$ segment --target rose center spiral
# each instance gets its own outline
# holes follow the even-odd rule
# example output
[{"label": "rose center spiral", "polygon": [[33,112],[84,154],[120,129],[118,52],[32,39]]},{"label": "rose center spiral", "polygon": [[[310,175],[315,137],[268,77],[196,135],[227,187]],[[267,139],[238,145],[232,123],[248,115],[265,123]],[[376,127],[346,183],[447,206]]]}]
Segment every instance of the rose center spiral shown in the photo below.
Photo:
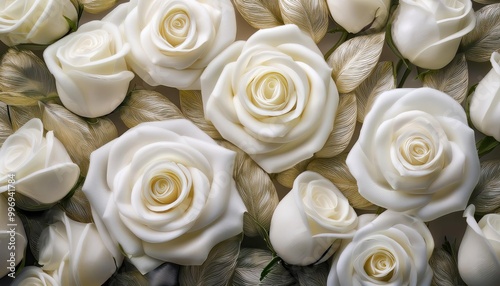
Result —
[{"label": "rose center spiral", "polygon": [[169,13],[165,15],[165,16],[160,27],[160,33],[163,38],[171,45],[175,47],[183,43],[186,39],[189,33],[190,27],[190,19],[188,14],[183,10],[179,9],[175,9]]},{"label": "rose center spiral", "polygon": [[364,264],[364,269],[367,275],[378,281],[383,281],[385,282],[390,281],[393,275],[395,267],[395,258],[393,254],[387,250],[383,249],[373,254],[368,257]]},{"label": "rose center spiral", "polygon": [[254,79],[251,86],[251,93],[252,97],[250,99],[255,106],[268,110],[279,110],[283,108],[288,102],[289,98],[288,87],[287,82],[284,76],[279,73],[275,72],[271,72],[269,73],[265,73],[257,76]]},{"label": "rose center spiral", "polygon": [[416,135],[406,138],[402,143],[399,148],[400,155],[405,161],[412,165],[417,166],[424,165],[432,159],[433,155],[433,146],[432,142],[428,138],[421,136]]}]

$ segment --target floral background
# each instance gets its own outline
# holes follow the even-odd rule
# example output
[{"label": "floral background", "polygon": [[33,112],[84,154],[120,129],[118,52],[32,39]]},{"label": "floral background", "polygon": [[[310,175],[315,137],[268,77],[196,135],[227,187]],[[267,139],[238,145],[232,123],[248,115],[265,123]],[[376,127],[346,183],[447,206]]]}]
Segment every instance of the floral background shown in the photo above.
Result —
[{"label": "floral background", "polygon": [[[34,17],[52,17],[56,29],[22,38],[26,31],[8,32],[9,21],[0,24],[1,46],[0,83],[2,110],[2,205],[9,206],[9,185],[15,184],[16,238],[16,280],[5,276],[0,283],[52,285],[269,285],[349,285],[372,282],[396,285],[493,285],[500,274],[498,199],[499,160],[496,112],[500,63],[494,51],[500,49],[500,4],[465,1],[372,1],[158,1],[80,1],[81,15],[70,1],[53,1],[60,7],[39,15],[48,1],[33,1]],[[0,236],[6,247],[10,234],[5,227]],[[184,30],[187,21],[201,38],[188,38],[194,30]],[[148,33],[166,39],[170,46],[148,37]],[[393,150],[393,138],[397,138],[401,153]],[[160,20],[172,26],[154,26]],[[244,93],[256,96],[245,102]],[[175,199],[167,190],[176,190]],[[4,219],[11,212],[6,206]]]}]

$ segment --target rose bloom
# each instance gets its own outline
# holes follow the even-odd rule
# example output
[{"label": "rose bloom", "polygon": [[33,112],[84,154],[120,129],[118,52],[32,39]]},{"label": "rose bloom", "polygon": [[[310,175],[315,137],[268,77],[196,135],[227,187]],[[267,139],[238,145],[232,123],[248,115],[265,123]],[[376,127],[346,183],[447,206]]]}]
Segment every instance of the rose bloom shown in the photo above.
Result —
[{"label": "rose bloom", "polygon": [[417,89],[399,89],[386,92],[378,97],[369,111],[360,132],[359,138],[348,155],[346,162],[357,183],[360,194],[372,203],[391,210],[416,214],[425,221],[429,221],[449,213],[465,209],[468,200],[479,178],[480,166],[478,155],[475,146],[474,132],[468,125],[464,109],[448,95],[432,88],[421,88]]},{"label": "rose bloom", "polygon": [[460,275],[464,281],[470,286],[497,286],[500,279],[500,214],[494,213],[485,215],[478,223],[474,218],[475,206],[471,204],[464,212],[468,226],[461,243],[458,254],[458,266]]},{"label": "rose bloom", "polygon": [[478,84],[470,102],[470,115],[473,125],[480,131],[489,136],[493,136],[498,141],[500,141],[500,127],[498,123],[500,122],[500,55],[498,52],[494,52],[491,56],[490,60],[493,68],[489,72]]},{"label": "rose bloom", "polygon": [[328,5],[331,15],[336,22],[350,33],[356,33],[367,30],[380,30],[386,24],[389,13],[390,4],[391,0],[327,0]]},{"label": "rose bloom", "polygon": [[243,222],[243,214],[246,210],[232,177],[235,153],[220,146],[188,120],[171,120],[167,121],[144,123],[130,129],[121,136],[93,152],[91,156],[89,171],[83,189],[92,207],[94,220],[100,232],[119,245],[137,268],[144,274],[166,261],[184,265],[198,265],[203,263],[212,247],[218,243],[242,232]]},{"label": "rose bloom", "polygon": [[335,254],[328,279],[328,286],[377,285],[404,285],[413,286],[430,285],[433,275],[432,270],[428,262],[434,248],[434,243],[432,235],[424,223],[420,219],[404,214],[390,211],[386,211],[359,229],[351,241],[344,242],[343,248]]},{"label": "rose bloom", "polygon": [[32,205],[22,205],[18,201],[16,206],[24,209],[28,208],[32,210],[49,207],[66,196],[74,186],[80,174],[79,167],[72,162],[65,148],[59,140],[55,138],[52,131],[47,132],[45,136],[42,122],[37,117],[27,122],[13,134],[8,137],[0,148],[0,193],[9,191],[9,179],[14,180],[13,185],[17,194],[21,195],[30,199]]},{"label": "rose bloom", "polygon": [[22,269],[19,275],[13,280],[11,286],[58,286],[62,284],[55,278],[49,274],[45,272],[40,268],[35,266],[27,266]]},{"label": "rose bloom", "polygon": [[323,147],[332,130],[339,99],[338,91],[331,77],[331,69],[326,63],[319,49],[311,38],[294,25],[285,25],[267,29],[259,30],[245,42],[241,41],[232,45],[211,62],[201,77],[203,105],[206,119],[210,121],[225,139],[239,147],[254,159],[266,172],[273,173],[283,171],[312,156]]},{"label": "rose bloom", "polygon": [[[27,243],[27,239],[22,220],[18,218],[16,213],[9,210],[9,206],[12,210],[15,205],[15,201],[9,200],[2,195],[0,195],[0,245],[4,248],[0,253],[0,277],[6,276],[8,274],[15,272],[17,263],[18,265],[23,259]],[[12,212],[15,216],[12,217],[8,214]],[[14,221],[9,221],[11,217],[14,219]],[[12,252],[15,256],[10,256]],[[11,226],[15,224],[15,227]]]},{"label": "rose bloom", "polygon": [[275,251],[286,263],[298,265],[308,265],[314,263],[321,263],[330,257],[338,248],[342,238],[352,238],[358,221],[356,213],[342,193],[328,180],[315,172],[307,171],[302,173],[296,178],[292,189],[280,202],[274,212],[271,222],[269,237]]},{"label": "rose bloom", "polygon": [[77,22],[77,12],[75,7],[70,0],[4,0],[0,2],[0,40],[8,46],[12,46],[20,44],[49,44],[64,36],[70,29],[67,19]]},{"label": "rose bloom", "polygon": [[131,52],[127,57],[127,62],[135,73],[148,84],[153,86],[162,85],[186,90],[191,89],[200,90],[199,78],[204,69],[213,58],[234,42],[236,35],[236,23],[235,12],[230,0],[161,0],[139,1],[135,0],[121,5],[116,8],[102,20],[121,25],[122,32],[124,37],[131,47]]},{"label": "rose bloom", "polygon": [[121,264],[123,260],[123,256],[118,248],[109,242],[103,241],[98,232],[96,226],[92,223],[82,223],[69,219],[64,212],[57,215],[57,221],[43,230],[38,241],[39,255],[38,262],[46,272],[53,272],[57,280],[63,285],[77,285],[100,286],[114,274],[116,270]]},{"label": "rose bloom", "polygon": [[431,69],[438,69],[442,68],[452,61],[458,49],[462,37],[471,31],[475,26],[476,20],[471,0],[401,0],[398,8],[395,13],[395,17],[392,26],[392,36],[394,43],[402,55],[414,64],[422,68]]},{"label": "rose bloom", "polygon": [[58,95],[65,107],[78,115],[86,117],[99,117],[112,112],[124,99],[128,90],[129,83],[135,75],[127,69],[125,58],[130,49],[128,44],[123,42],[119,29],[113,24],[100,21],[92,21],[83,25],[75,32],[49,46],[44,53],[44,59],[50,72],[55,76]]}]

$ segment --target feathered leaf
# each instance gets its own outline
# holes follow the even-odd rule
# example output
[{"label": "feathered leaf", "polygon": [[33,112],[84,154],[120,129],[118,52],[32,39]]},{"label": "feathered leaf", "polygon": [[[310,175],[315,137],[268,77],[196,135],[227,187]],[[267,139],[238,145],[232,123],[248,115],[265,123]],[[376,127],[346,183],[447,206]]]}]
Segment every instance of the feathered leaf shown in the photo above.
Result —
[{"label": "feathered leaf", "polygon": [[492,160],[488,161],[481,162],[481,171],[479,181],[474,190],[468,204],[474,204],[476,208],[476,214],[483,215],[490,213],[500,213],[500,160]]},{"label": "feathered leaf", "polygon": [[147,273],[148,286],[178,286],[180,266],[175,264],[169,263],[165,263]]},{"label": "feathered leaf", "polygon": [[289,271],[280,264],[275,265],[261,282],[260,280],[261,274],[264,268],[269,264],[273,257],[270,251],[260,249],[242,248],[239,255],[236,268],[234,272],[233,281],[233,286],[262,285],[270,285],[274,286],[283,285],[298,285],[297,281],[292,277]]},{"label": "feathered leaf", "polygon": [[478,62],[484,62],[489,61],[492,53],[500,50],[500,3],[486,6],[475,12],[476,16],[476,27],[462,38],[462,49],[465,53],[467,60]]},{"label": "feathered leaf", "polygon": [[174,119],[185,118],[182,114],[175,104],[174,104],[165,96],[157,92],[149,90],[136,90],[131,92],[130,96],[128,96],[119,108],[120,112],[120,117],[124,123],[129,129],[143,122],[160,121],[170,119]]},{"label": "feathered leaf", "polygon": [[347,154],[343,153],[333,158],[316,159],[311,162],[307,167],[308,170],[316,172],[328,179],[343,193],[353,207],[359,209],[373,209],[373,204],[368,201],[359,194],[356,180],[355,179],[350,172],[345,161],[346,161]]},{"label": "feathered leaf", "polygon": [[449,95],[461,104],[467,95],[468,89],[468,67],[466,58],[463,53],[458,53],[455,57],[447,66],[439,70],[431,71],[425,74],[423,78],[423,86],[430,87],[442,91]]},{"label": "feathered leaf", "polygon": [[93,222],[90,203],[81,189],[83,185],[83,179],[78,181],[73,193],[71,197],[63,200],[59,203],[59,207],[65,212],[70,219],[83,223],[89,223]]},{"label": "feathered leaf", "polygon": [[234,4],[237,9],[243,18],[253,27],[259,29],[269,28],[281,25],[284,23],[281,17],[281,13],[279,5],[279,0],[234,0]]},{"label": "feathered leaf", "polygon": [[118,132],[115,126],[111,120],[107,118],[97,118],[87,121],[72,113],[62,106],[54,103],[45,104],[40,102],[40,107],[42,111],[42,121],[46,130],[53,130],[55,135],[62,143],[75,163],[79,166],[82,176],[86,176],[88,168],[91,153],[103,145],[114,139],[118,136]]},{"label": "feathered leaf", "polygon": [[309,34],[313,39],[317,43],[324,37],[328,29],[329,21],[329,9],[326,0],[280,0],[279,3],[283,20],[285,24],[295,24],[303,31]]},{"label": "feathered leaf", "polygon": [[105,285],[114,286],[148,286],[150,285],[147,278],[138,271],[136,267],[131,264],[128,260],[124,260],[119,270],[113,276],[109,278]]},{"label": "feathered leaf", "polygon": [[38,101],[44,101],[52,99],[56,99],[58,98],[57,94],[53,93],[49,95],[45,95],[33,92],[22,92],[24,93],[16,92],[12,92],[8,91],[6,92],[0,92],[0,101],[8,105],[13,106],[33,106],[38,105]]},{"label": "feathered leaf", "polygon": [[323,148],[319,151],[315,153],[315,157],[320,158],[330,158],[339,154],[345,150],[349,144],[354,133],[356,125],[357,113],[357,107],[356,98],[353,93],[341,95],[333,129]]},{"label": "feathered leaf", "polygon": [[435,248],[431,257],[429,261],[429,264],[433,270],[434,275],[430,286],[464,286],[465,284],[461,279],[459,273],[457,264],[455,258],[452,257],[452,255],[443,249],[439,248]]},{"label": "feathered leaf", "polygon": [[312,159],[308,159],[301,162],[297,164],[291,168],[276,174],[275,178],[281,185],[287,187],[287,188],[291,188],[293,187],[293,183],[297,177],[301,173],[306,170],[306,168],[309,163]]},{"label": "feathered leaf", "polygon": [[291,266],[289,270],[292,272],[298,281],[300,286],[322,286],[327,285],[328,276],[330,271],[329,265],[325,262],[317,265],[305,266]]},{"label": "feathered leaf", "polygon": [[23,224],[27,237],[30,250],[34,258],[38,261],[39,255],[39,247],[38,243],[40,235],[44,229],[48,226],[50,222],[47,216],[47,212],[39,213],[26,213],[16,212],[17,216],[22,220]]},{"label": "feathered leaf", "polygon": [[228,285],[235,269],[240,249],[241,239],[242,241],[242,235],[238,235],[214,246],[203,264],[199,266],[185,266],[181,267],[179,278],[180,285],[192,286],[215,285]]},{"label": "feathered leaf", "polygon": [[[245,153],[240,149],[226,141],[219,141],[220,145],[237,153],[234,168],[233,175],[240,195],[246,207],[249,214],[262,226],[268,231],[270,226],[271,219],[275,209],[279,202],[279,199],[274,185],[268,174],[264,171]],[[244,233],[248,236],[255,236],[259,235],[259,229],[253,224],[246,220],[244,220]]]},{"label": "feathered leaf", "polygon": [[356,88],[368,77],[375,67],[380,57],[384,44],[385,32],[375,34],[360,36],[351,39],[345,42],[336,49],[327,60],[328,64],[333,68],[332,76],[340,93],[348,93],[352,91]]},{"label": "feathered leaf", "polygon": [[204,115],[202,98],[200,91],[186,91],[182,90],[180,93],[180,106],[183,114],[202,130],[215,140],[222,140],[223,138],[213,125],[205,119]]},{"label": "feathered leaf", "polygon": [[0,148],[3,144],[3,143],[7,138],[9,136],[14,132],[12,126],[10,122],[9,113],[7,105],[3,103],[0,103]]},{"label": "feathered leaf", "polygon": [[92,14],[96,14],[104,11],[111,8],[115,5],[117,1],[115,0],[78,0],[81,5],[83,5],[84,11],[85,11]]},{"label": "feathered leaf", "polygon": [[357,120],[362,123],[374,100],[383,92],[396,88],[396,80],[394,76],[394,68],[392,62],[385,61],[377,64],[374,70],[353,92],[356,97],[357,103]]},{"label": "feathered leaf", "polygon": [[9,106],[8,108],[13,129],[16,130],[18,129],[25,124],[25,123],[34,118],[42,118],[42,114],[40,109],[39,106]]},{"label": "feathered leaf", "polygon": [[51,73],[48,70],[44,62],[31,51],[23,50],[19,51],[14,49],[9,49],[2,59],[0,66],[0,91],[8,92],[27,93],[31,93],[43,95],[47,95],[56,92],[55,84],[55,80]]},{"label": "feathered leaf", "polygon": [[474,0],[474,2],[475,2],[488,5],[489,4],[500,3],[500,0]]}]

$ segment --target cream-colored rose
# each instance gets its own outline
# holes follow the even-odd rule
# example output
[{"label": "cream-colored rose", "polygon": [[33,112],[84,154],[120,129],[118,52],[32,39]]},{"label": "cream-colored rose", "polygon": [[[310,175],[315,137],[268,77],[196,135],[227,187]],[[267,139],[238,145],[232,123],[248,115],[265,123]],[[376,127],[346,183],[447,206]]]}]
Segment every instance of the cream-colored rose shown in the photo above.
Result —
[{"label": "cream-colored rose", "polygon": [[49,46],[44,53],[44,59],[50,72],[55,76],[58,95],[65,107],[78,115],[86,117],[99,117],[112,112],[124,99],[127,93],[130,82],[135,75],[127,69],[125,58],[130,49],[129,44],[123,42],[119,29],[115,24],[99,21],[92,21],[83,25],[75,32]]},{"label": "cream-colored rose", "polygon": [[385,211],[371,222],[360,228],[356,233],[352,241],[348,242],[335,254],[328,280],[328,286],[377,285],[400,285],[417,286],[430,285],[433,275],[432,270],[428,263],[434,248],[433,238],[428,228],[420,219],[405,214],[389,211]]},{"label": "cream-colored rose", "polygon": [[157,0],[143,1],[133,0],[117,7],[102,20],[121,25],[122,32],[124,37],[131,47],[131,51],[127,56],[127,62],[135,73],[148,84],[153,86],[162,85],[187,90],[191,89],[200,90],[200,84],[199,77],[210,61],[234,41],[236,36],[236,21],[234,8],[230,0]]},{"label": "cream-colored rose", "polygon": [[8,192],[9,188],[9,180],[16,181],[11,184],[15,189],[16,193],[27,197],[33,201],[32,203],[37,205],[21,206],[18,201],[16,207],[28,208],[33,210],[42,207],[49,206],[65,197],[74,186],[80,174],[79,167],[72,162],[66,150],[59,140],[55,138],[52,131],[47,132],[45,136],[42,121],[36,118],[30,120],[13,134],[8,137],[0,149],[0,193]]},{"label": "cream-colored rose", "polygon": [[417,89],[397,89],[383,93],[375,101],[367,115],[360,132],[359,138],[348,155],[346,162],[357,183],[360,194],[374,204],[396,211],[413,213],[425,221],[429,221],[449,213],[465,209],[468,200],[479,178],[480,166],[478,155],[475,146],[474,132],[468,125],[465,111],[458,103],[445,93],[431,88],[419,88]]},{"label": "cream-colored rose", "polygon": [[442,68],[452,61],[458,49],[462,37],[468,33],[475,27],[476,19],[471,0],[401,0],[398,8],[395,13],[395,17],[392,26],[392,36],[394,43],[402,55],[414,64],[422,68],[431,69],[438,69]]},{"label": "cream-colored rose", "polygon": [[500,214],[487,214],[477,223],[474,217],[475,205],[470,205],[464,212],[468,226],[461,243],[458,254],[458,266],[460,275],[464,281],[470,286],[497,286],[500,280]]},{"label": "cream-colored rose", "polygon": [[500,53],[494,52],[491,56],[490,60],[493,68],[489,72],[479,83],[472,97],[470,104],[470,115],[473,125],[480,131],[489,136],[493,136],[498,141],[500,141],[500,62]]},{"label": "cream-colored rose", "polygon": [[350,33],[356,33],[367,30],[380,30],[386,24],[389,13],[390,4],[391,0],[327,0],[328,5],[331,15],[336,22]]},{"label": "cream-colored rose", "polygon": [[297,265],[308,265],[314,263],[321,263],[330,257],[338,248],[342,239],[352,237],[358,221],[356,213],[342,193],[328,180],[315,172],[307,171],[302,173],[296,178],[292,189],[280,202],[274,212],[271,222],[269,237],[275,251],[286,263]]},{"label": "cream-colored rose", "polygon": [[130,129],[121,136],[92,153],[87,177],[83,189],[93,209],[93,217],[101,234],[107,235],[122,248],[133,264],[143,273],[147,273],[166,261],[186,265],[198,265],[203,263],[212,247],[218,243],[242,232],[243,224],[243,214],[246,210],[232,177],[235,153],[220,146],[190,121],[183,119],[144,123]]},{"label": "cream-colored rose", "polygon": [[4,0],[0,2],[0,40],[8,46],[12,46],[20,44],[49,44],[64,36],[70,29],[67,19],[77,23],[77,12],[75,7],[70,0]]},{"label": "cream-colored rose", "polygon": [[60,282],[49,274],[45,272],[40,268],[35,266],[28,266],[23,268],[21,273],[12,282],[11,286],[60,286],[61,284]]},{"label": "cream-colored rose", "polygon": [[82,223],[69,219],[65,213],[58,214],[56,222],[52,224],[43,230],[38,241],[39,257],[38,263],[42,265],[42,269],[46,272],[53,272],[55,277],[64,285],[100,286],[114,274],[116,270],[121,264],[123,260],[123,256],[118,248],[109,241],[103,241],[94,223]]},{"label": "cream-colored rose", "polygon": [[26,235],[22,221],[17,216],[15,209],[15,201],[13,197],[9,196],[6,198],[0,194],[0,244],[3,249],[0,252],[0,277],[8,275],[12,275],[16,276],[16,266],[23,260],[27,242]]},{"label": "cream-colored rose", "polygon": [[312,156],[323,147],[333,128],[339,97],[336,87],[331,77],[331,69],[326,63],[320,51],[312,39],[295,25],[285,25],[267,29],[259,30],[245,42],[238,42],[232,45],[211,62],[201,77],[202,93],[205,116],[211,122],[224,138],[239,147],[254,159],[266,172],[273,173],[283,171]]}]

